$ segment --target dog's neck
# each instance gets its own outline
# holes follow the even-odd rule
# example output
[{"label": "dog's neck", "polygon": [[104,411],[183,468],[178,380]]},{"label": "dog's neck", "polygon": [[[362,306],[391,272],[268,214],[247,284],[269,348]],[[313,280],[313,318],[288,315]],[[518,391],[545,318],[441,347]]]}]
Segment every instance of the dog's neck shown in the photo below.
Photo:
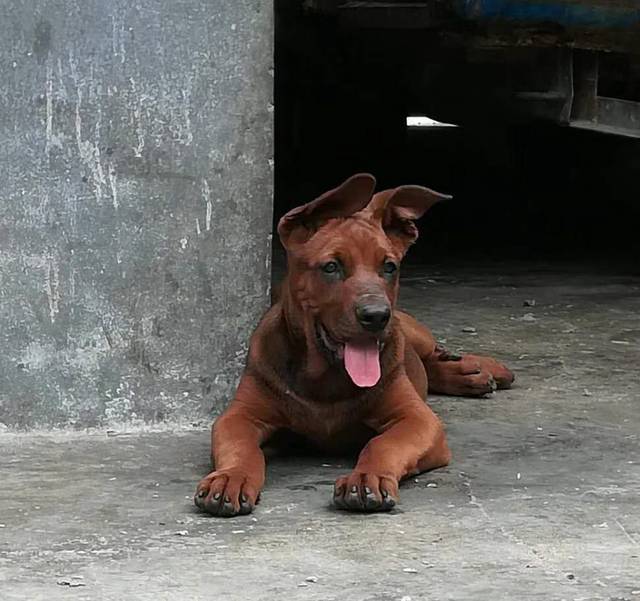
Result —
[{"label": "dog's neck", "polygon": [[291,286],[291,279],[287,274],[281,286],[279,303],[281,307],[281,313],[285,326],[291,349],[298,355],[297,359],[304,363],[304,371],[310,380],[320,379],[329,370],[333,367],[319,348],[316,342],[315,326],[312,318],[310,318],[297,300]]}]

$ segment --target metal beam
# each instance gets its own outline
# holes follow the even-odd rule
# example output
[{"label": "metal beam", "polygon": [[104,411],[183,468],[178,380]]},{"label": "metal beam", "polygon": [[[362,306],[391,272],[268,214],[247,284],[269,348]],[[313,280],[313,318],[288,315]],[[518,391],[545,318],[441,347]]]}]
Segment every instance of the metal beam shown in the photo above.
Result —
[{"label": "metal beam", "polygon": [[338,11],[341,24],[348,27],[378,29],[431,29],[443,23],[443,13],[440,5],[432,0],[428,2],[387,2],[351,1],[341,4]]}]

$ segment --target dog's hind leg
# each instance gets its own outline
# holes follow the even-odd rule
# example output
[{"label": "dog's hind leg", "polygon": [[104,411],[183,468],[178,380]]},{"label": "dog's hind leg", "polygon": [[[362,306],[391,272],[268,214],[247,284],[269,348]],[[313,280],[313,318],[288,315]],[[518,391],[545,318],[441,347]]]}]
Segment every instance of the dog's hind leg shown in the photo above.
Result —
[{"label": "dog's hind leg", "polygon": [[406,342],[411,345],[425,364],[428,359],[435,351],[437,346],[434,336],[428,328],[407,313],[396,310],[395,315],[400,325],[405,338]]},{"label": "dog's hind leg", "polygon": [[435,393],[458,396],[481,396],[493,392],[497,389],[509,389],[514,380],[514,376],[508,368],[493,358],[468,354],[462,355],[455,355],[449,352],[441,346],[437,346],[435,351],[425,363],[428,376],[429,391]]},{"label": "dog's hind leg", "polygon": [[400,323],[407,342],[413,346],[423,363],[427,373],[429,392],[459,396],[481,396],[499,389],[508,389],[514,381],[514,376],[508,368],[493,358],[473,355],[456,355],[437,344],[431,331],[410,315],[397,311],[396,315]]}]

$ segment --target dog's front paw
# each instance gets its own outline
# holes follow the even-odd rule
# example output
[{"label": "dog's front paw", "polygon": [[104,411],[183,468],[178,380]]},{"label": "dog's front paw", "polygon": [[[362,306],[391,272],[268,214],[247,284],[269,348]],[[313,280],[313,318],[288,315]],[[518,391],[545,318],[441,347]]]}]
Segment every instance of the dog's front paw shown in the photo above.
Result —
[{"label": "dog's front paw", "polygon": [[334,488],[333,503],[339,509],[358,512],[382,512],[391,511],[398,501],[398,482],[393,478],[368,472],[354,471],[349,475],[337,479]]},{"label": "dog's front paw", "polygon": [[254,486],[246,473],[235,470],[221,470],[212,472],[199,482],[194,499],[195,504],[202,510],[219,517],[230,517],[250,514],[259,500],[259,490]]}]

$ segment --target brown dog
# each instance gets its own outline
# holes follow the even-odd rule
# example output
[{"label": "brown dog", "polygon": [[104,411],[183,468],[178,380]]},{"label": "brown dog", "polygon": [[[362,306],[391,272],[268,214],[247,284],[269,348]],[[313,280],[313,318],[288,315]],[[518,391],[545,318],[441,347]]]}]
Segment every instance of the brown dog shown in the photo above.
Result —
[{"label": "brown dog", "polygon": [[425,402],[428,382],[432,391],[458,395],[479,395],[511,385],[514,376],[494,359],[470,356],[455,357],[436,345],[431,332],[408,315],[395,309],[398,290],[398,267],[405,253],[418,236],[414,221],[445,196],[419,186],[405,186],[373,194],[376,180],[369,174],[358,174],[314,201],[285,214],[277,229],[288,256],[288,274],[282,286],[280,297],[266,314],[251,339],[248,361],[233,402],[214,424],[212,434],[213,471],[199,482],[194,503],[210,514],[224,517],[250,513],[258,500],[265,478],[265,461],[261,446],[277,431],[290,431],[301,435],[317,446],[336,449],[359,440],[364,444],[354,471],[336,481],[333,500],[337,508],[369,512],[390,510],[398,501],[398,483],[405,477],[449,464],[450,456],[442,424]]}]

